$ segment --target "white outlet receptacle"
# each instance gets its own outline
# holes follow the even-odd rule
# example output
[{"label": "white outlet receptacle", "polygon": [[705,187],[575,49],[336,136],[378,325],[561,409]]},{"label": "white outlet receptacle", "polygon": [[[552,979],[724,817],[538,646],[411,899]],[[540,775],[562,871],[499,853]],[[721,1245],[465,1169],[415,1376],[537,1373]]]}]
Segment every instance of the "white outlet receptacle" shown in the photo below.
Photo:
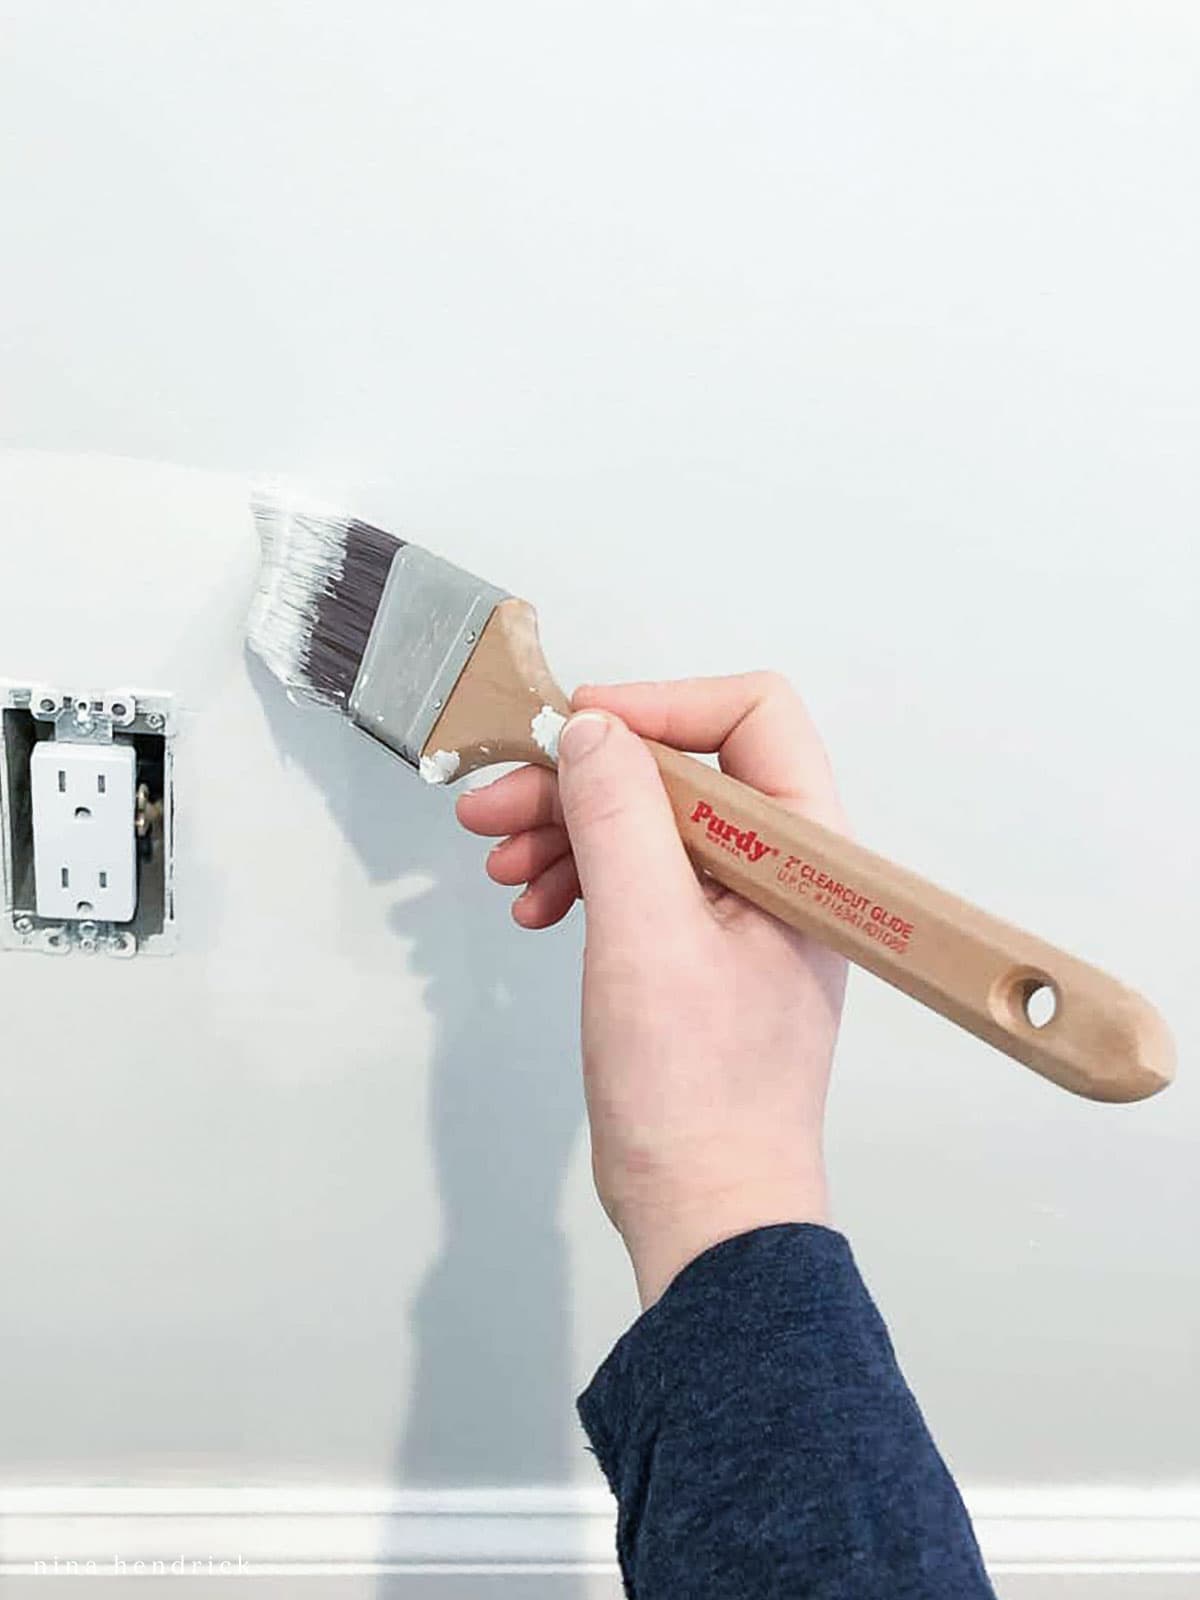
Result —
[{"label": "white outlet receptacle", "polygon": [[42,917],[122,923],[133,919],[137,904],[135,816],[136,756],[132,744],[43,740],[36,744],[31,755],[31,795],[37,913]]}]

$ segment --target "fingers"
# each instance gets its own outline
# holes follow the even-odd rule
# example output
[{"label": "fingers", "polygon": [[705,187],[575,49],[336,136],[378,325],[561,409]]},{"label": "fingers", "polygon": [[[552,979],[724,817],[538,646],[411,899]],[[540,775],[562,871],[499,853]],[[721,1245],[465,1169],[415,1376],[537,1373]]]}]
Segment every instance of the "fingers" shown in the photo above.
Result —
[{"label": "fingers", "polygon": [[511,887],[524,883],[529,887],[513,904],[513,916],[520,926],[532,929],[548,928],[564,918],[580,893],[577,873],[570,852],[570,839],[564,826],[555,774],[532,766],[514,770],[482,789],[466,792],[457,799],[456,810],[460,823],[470,831],[486,837],[507,836],[489,853],[486,870],[494,882]]},{"label": "fingers", "polygon": [[544,826],[510,837],[492,850],[487,859],[486,869],[489,876],[498,884],[509,886],[531,883],[570,851],[570,840],[565,828],[558,826]]},{"label": "fingers", "polygon": [[567,914],[580,894],[580,886],[574,860],[569,854],[558,860],[531,883],[524,893],[513,902],[512,912],[514,919],[522,927],[533,930],[547,928],[561,921]]},{"label": "fingers", "polygon": [[630,931],[630,912],[652,926],[671,905],[676,915],[704,892],[687,865],[653,761],[620,722],[642,735],[685,750],[718,752],[722,769],[787,805],[840,830],[846,827],[824,747],[799,696],[779,675],[759,672],[730,677],[583,687],[574,695],[574,706],[611,711],[622,721],[604,718],[605,728],[620,730],[613,742],[604,737],[605,757],[585,770],[566,756],[558,776],[540,767],[519,768],[482,789],[462,794],[456,808],[462,826],[479,835],[504,839],[488,858],[487,872],[498,884],[531,886],[514,904],[513,916],[523,927],[548,927],[565,916],[583,884],[593,924]]},{"label": "fingers", "polygon": [[562,826],[563,818],[555,775],[542,767],[526,766],[510,772],[484,788],[462,794],[456,802],[456,813],[462,825],[476,834],[491,837],[506,836],[553,824]]},{"label": "fingers", "polygon": [[616,718],[593,713],[570,718],[560,736],[558,782],[561,805],[588,914],[589,941],[610,943],[610,947],[632,952],[674,934],[704,903],[704,898],[685,852],[656,766],[646,746]]},{"label": "fingers", "polygon": [[572,698],[573,708],[599,707],[613,712],[637,733],[685,751],[719,752],[721,769],[763,792],[836,828],[845,826],[827,754],[803,702],[787,680],[772,672],[755,672],[736,676],[581,687]]}]

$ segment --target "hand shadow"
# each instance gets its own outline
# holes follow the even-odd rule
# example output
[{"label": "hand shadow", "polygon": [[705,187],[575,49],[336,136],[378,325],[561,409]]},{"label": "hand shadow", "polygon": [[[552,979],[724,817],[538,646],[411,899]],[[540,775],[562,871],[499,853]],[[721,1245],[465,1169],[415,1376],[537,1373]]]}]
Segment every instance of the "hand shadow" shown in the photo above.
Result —
[{"label": "hand shadow", "polygon": [[574,1419],[569,1356],[570,1324],[565,1244],[558,1223],[559,1190],[583,1116],[578,1059],[579,922],[547,934],[530,934],[511,923],[505,894],[484,879],[480,850],[455,821],[451,794],[427,787],[338,715],[295,706],[258,660],[248,655],[249,673],[276,742],[320,786],[341,831],[376,884],[418,872],[434,878],[432,892],[394,906],[388,924],[412,949],[412,967],[429,979],[425,998],[434,1018],[430,1131],[443,1211],[443,1245],[417,1296],[413,1311],[415,1357],[407,1422],[395,1456],[395,1479],[406,1486],[563,1483],[584,1446]]}]

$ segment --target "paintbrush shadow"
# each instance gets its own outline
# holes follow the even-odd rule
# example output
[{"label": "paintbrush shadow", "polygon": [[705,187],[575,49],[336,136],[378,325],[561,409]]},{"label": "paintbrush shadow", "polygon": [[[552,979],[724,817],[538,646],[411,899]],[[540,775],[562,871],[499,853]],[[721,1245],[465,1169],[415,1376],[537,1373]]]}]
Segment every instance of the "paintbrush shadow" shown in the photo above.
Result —
[{"label": "paintbrush shadow", "polygon": [[560,1188],[584,1116],[578,1058],[578,989],[582,940],[578,912],[567,927],[537,936],[515,927],[508,913],[508,896],[483,876],[483,847],[457,826],[451,796],[410,778],[393,758],[335,715],[295,707],[258,660],[248,655],[248,671],[277,745],[323,793],[338,827],[375,884],[419,874],[434,880],[428,892],[398,900],[387,915],[397,939],[397,960],[427,979],[425,1003],[433,1019],[428,1133],[442,1212],[442,1246],[410,1309],[414,1355],[408,1412],[394,1458],[394,1480],[405,1486],[549,1484],[567,1481],[584,1450],[573,1409],[569,1354],[571,1326],[566,1249],[558,1221]]}]

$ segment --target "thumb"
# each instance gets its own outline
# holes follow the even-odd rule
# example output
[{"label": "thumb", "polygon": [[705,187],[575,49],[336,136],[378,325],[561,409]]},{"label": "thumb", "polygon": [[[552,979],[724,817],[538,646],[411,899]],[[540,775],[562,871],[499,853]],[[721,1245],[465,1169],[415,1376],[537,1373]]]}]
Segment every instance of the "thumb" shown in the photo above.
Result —
[{"label": "thumb", "polygon": [[570,837],[591,929],[601,937],[624,936],[645,940],[647,927],[666,928],[695,913],[704,897],[689,862],[653,758],[641,740],[613,715],[589,710],[570,717],[561,733],[558,750],[559,793],[564,819]]}]

